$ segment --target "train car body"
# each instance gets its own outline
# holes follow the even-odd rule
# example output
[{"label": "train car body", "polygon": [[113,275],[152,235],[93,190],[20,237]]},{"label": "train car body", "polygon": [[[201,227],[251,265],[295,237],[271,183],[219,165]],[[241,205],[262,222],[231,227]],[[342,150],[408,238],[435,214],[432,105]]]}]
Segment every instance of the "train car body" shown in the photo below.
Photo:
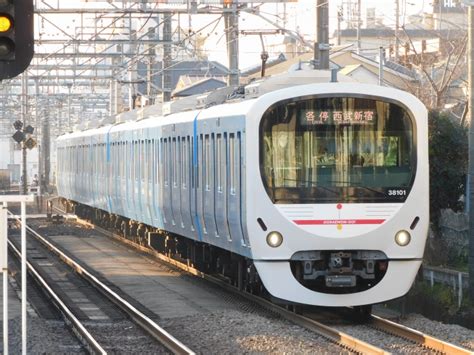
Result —
[{"label": "train car body", "polygon": [[403,296],[411,286],[422,260],[429,220],[428,181],[427,111],[420,101],[408,93],[385,87],[348,83],[326,83],[296,86],[267,93],[258,97],[160,117],[152,116],[136,122],[128,122],[58,137],[58,194],[72,201],[141,222],[197,242],[215,246],[251,261],[267,291],[279,300],[312,305],[339,306],[372,304]]}]

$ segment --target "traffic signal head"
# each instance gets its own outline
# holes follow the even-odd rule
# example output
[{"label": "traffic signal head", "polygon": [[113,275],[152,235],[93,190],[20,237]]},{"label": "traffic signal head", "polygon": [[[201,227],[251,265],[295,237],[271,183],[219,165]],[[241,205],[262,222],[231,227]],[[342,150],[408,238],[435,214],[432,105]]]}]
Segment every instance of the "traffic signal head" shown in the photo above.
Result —
[{"label": "traffic signal head", "polygon": [[12,0],[0,0],[0,60],[11,60],[15,59],[15,29],[14,25],[15,11],[15,7]]},{"label": "traffic signal head", "polygon": [[26,69],[32,58],[34,49],[33,18],[34,11],[33,0],[0,0],[0,80],[15,77]]}]

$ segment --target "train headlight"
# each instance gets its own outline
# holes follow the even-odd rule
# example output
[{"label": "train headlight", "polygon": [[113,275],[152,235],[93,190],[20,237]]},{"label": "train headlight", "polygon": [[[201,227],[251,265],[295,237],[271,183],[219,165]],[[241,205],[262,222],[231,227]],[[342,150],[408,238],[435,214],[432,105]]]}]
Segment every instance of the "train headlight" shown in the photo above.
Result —
[{"label": "train headlight", "polygon": [[268,245],[275,248],[280,246],[281,245],[283,241],[283,237],[280,232],[275,231],[271,231],[267,236],[266,240]]},{"label": "train headlight", "polygon": [[395,236],[395,240],[398,245],[401,246],[405,246],[409,244],[411,240],[411,236],[410,233],[404,230],[400,230],[402,231],[397,232]]}]

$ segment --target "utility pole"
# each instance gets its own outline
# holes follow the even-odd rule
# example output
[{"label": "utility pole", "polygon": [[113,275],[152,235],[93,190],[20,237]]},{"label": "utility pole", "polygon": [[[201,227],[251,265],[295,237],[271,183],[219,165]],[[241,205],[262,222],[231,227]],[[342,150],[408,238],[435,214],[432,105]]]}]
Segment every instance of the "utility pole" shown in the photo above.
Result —
[{"label": "utility pole", "polygon": [[[42,130],[41,128],[42,133],[41,137],[42,143],[41,142],[42,150],[42,157],[43,161],[42,165],[44,173],[43,185],[48,189],[50,182],[50,126],[49,122],[50,118],[48,109],[44,110],[44,115],[42,123]],[[47,98],[46,104],[47,102],[47,107],[49,107],[49,101]]]},{"label": "utility pole", "polygon": [[469,91],[468,110],[470,122],[469,127],[469,151],[468,158],[469,162],[468,166],[469,202],[469,256],[468,260],[469,268],[469,297],[472,303],[474,300],[474,1],[469,1],[468,18],[468,81]]},{"label": "utility pole", "polygon": [[[27,98],[28,92],[28,75],[26,71],[21,75],[21,87],[22,91],[21,100],[21,120],[23,123],[23,127],[27,127],[27,116],[28,96]],[[21,190],[22,194],[26,195],[28,191],[27,190],[27,150],[26,146],[24,142],[22,142],[22,175],[23,177]]]},{"label": "utility pole", "polygon": [[[135,102],[136,94],[135,85],[137,81],[137,69],[138,67],[137,62],[133,61],[128,71],[129,94],[128,102],[129,100],[129,111],[133,110],[135,107]],[[137,34],[135,30],[132,30],[132,19],[130,13],[129,18],[130,33],[129,36],[130,46],[129,50],[130,56],[134,55],[137,51]]]},{"label": "utility pole", "polygon": [[357,36],[357,54],[360,54],[361,48],[361,0],[358,0],[357,7],[357,28],[356,32]]},{"label": "utility pole", "polygon": [[379,76],[378,85],[383,86],[383,78],[384,68],[383,70],[385,58],[384,57],[384,49],[381,45],[381,47],[379,47]]},{"label": "utility pole", "polygon": [[[147,73],[147,93],[148,101],[150,105],[154,103],[155,97],[155,91],[153,85],[154,72],[155,64],[155,57],[156,53],[154,47],[151,43],[148,47]],[[148,30],[148,36],[150,40],[156,40],[156,34],[155,27],[150,27]]]},{"label": "utility pole", "polygon": [[340,7],[338,7],[337,20],[337,45],[340,46],[341,44],[341,23],[343,19],[343,10],[342,6]]},{"label": "utility pole", "polygon": [[395,20],[395,62],[398,63],[399,57],[399,49],[400,45],[399,34],[399,0],[395,0],[396,9]]},{"label": "utility pole", "polygon": [[71,117],[72,113],[71,108],[71,97],[72,83],[68,83],[67,85],[68,91],[68,119],[67,123],[68,131],[66,132],[71,132],[72,130],[72,121]]},{"label": "utility pole", "polygon": [[163,46],[162,79],[162,94],[163,102],[167,102],[171,100],[171,86],[172,84],[171,79],[172,51],[171,53],[172,25],[172,14],[171,13],[167,14],[164,14],[163,29],[163,39],[165,42]]},{"label": "utility pole", "polygon": [[317,0],[316,17],[316,31],[315,56],[314,60],[319,63],[318,68],[325,70],[329,69],[329,38],[328,23],[329,19],[328,2],[327,0]]},{"label": "utility pole", "polygon": [[41,107],[39,103],[39,79],[35,78],[34,82],[35,86],[35,121],[37,141],[38,142],[37,146],[38,152],[38,191],[37,195],[42,199],[42,194],[44,193],[43,188],[43,179],[42,148],[42,144],[40,144],[40,136],[41,138],[40,131],[41,131],[40,124],[41,121],[39,109]]},{"label": "utility pole", "polygon": [[239,31],[238,14],[236,4],[233,3],[228,5],[224,5],[224,17],[225,29],[227,45],[227,49],[229,64],[229,68],[230,72],[228,78],[228,86],[239,86]]}]

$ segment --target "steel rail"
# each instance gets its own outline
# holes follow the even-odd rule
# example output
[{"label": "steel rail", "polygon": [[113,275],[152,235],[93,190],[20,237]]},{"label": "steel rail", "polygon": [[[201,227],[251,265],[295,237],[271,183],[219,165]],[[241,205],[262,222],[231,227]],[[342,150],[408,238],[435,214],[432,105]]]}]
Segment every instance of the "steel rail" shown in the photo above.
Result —
[{"label": "steel rail", "polygon": [[423,346],[442,353],[458,355],[463,354],[473,354],[474,352],[428,335],[416,330],[380,317],[375,315],[371,315],[370,320],[372,325],[386,332],[412,341]]},{"label": "steel rail", "polygon": [[65,254],[58,248],[43,237],[30,227],[26,226],[27,230],[51,250],[57,254],[63,261],[69,265],[114,303],[122,309],[126,313],[149,334],[157,340],[169,350],[175,354],[184,355],[194,355],[195,353],[148,317],[141,312],[99,280],[86,269],[78,263],[73,260]]},{"label": "steel rail", "polygon": [[[388,354],[384,350],[359,340],[344,333],[338,331],[312,319],[296,314],[259,297],[243,292],[239,292],[237,288],[219,279],[206,274],[188,265],[148,248],[138,245],[115,234],[93,224],[78,218],[78,222],[94,228],[100,232],[119,241],[130,245],[142,251],[149,253],[170,264],[182,270],[207,280],[217,285],[246,298],[270,310],[295,323],[311,330],[331,340],[355,350],[363,353],[378,354]],[[430,349],[448,354],[474,354],[474,352],[431,336],[410,328],[393,322],[371,314],[372,325],[380,329],[385,332],[407,339]]]},{"label": "steel rail", "polygon": [[92,227],[98,231],[121,242],[128,244],[138,249],[154,256],[165,262],[193,275],[204,279],[239,296],[243,297],[269,311],[277,314],[283,318],[291,322],[309,330],[333,342],[357,352],[365,354],[389,354],[389,353],[377,347],[311,319],[287,310],[260,297],[244,292],[239,291],[237,288],[212,276],[206,274],[189,265],[171,258],[165,255],[134,243],[88,222],[78,218],[77,221],[82,224]]},{"label": "steel rail", "polygon": [[[78,337],[91,352],[99,354],[108,354],[80,321],[77,318],[56,293],[52,289],[30,262],[27,261],[27,265],[30,272],[47,293],[53,300],[53,302],[61,313],[70,323],[74,333],[78,334]],[[14,251],[18,258],[21,258],[21,253],[9,239],[8,242],[10,248]]]}]

